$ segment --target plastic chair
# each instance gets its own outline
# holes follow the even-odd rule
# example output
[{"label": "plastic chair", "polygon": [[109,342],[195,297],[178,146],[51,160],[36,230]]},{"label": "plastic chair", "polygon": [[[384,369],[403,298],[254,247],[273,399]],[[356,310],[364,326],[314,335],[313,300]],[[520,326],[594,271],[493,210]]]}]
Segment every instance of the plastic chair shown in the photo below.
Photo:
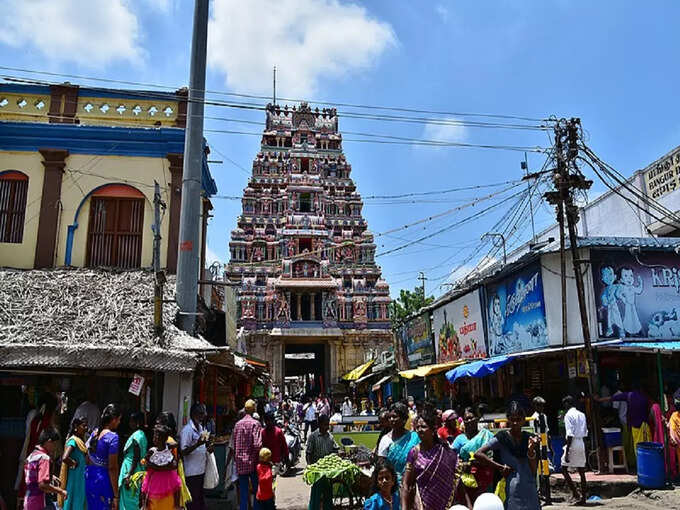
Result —
[{"label": "plastic chair", "polygon": [[[627,470],[626,454],[623,446],[614,446],[608,448],[608,472],[613,473],[615,469],[622,469]],[[621,459],[621,463],[615,463],[615,453],[619,453]]]}]

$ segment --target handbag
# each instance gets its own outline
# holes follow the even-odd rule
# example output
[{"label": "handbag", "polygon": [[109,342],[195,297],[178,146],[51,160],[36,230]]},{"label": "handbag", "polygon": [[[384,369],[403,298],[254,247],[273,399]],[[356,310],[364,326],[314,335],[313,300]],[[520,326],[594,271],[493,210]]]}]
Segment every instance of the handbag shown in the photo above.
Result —
[{"label": "handbag", "polygon": [[219,474],[217,466],[216,459],[214,453],[207,453],[206,458],[206,466],[204,479],[203,488],[208,490],[216,488],[219,483]]}]

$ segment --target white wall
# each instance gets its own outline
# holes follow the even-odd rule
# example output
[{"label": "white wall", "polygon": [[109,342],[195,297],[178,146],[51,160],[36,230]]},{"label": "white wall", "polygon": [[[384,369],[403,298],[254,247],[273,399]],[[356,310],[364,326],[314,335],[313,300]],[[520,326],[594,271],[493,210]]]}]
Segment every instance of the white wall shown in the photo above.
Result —
[{"label": "white wall", "polygon": [[[549,346],[562,346],[562,311],[560,265],[560,253],[552,253],[541,256],[541,261],[544,297],[546,312],[546,324],[548,332]],[[571,255],[567,251],[566,258],[567,290],[567,333],[568,345],[583,344],[581,320]],[[584,282],[589,324],[592,340],[597,341],[597,329],[595,307],[593,296],[593,283],[590,265],[584,267]],[[589,256],[589,250],[583,249],[580,257],[586,260]]]},{"label": "white wall", "polygon": [[178,432],[189,419],[189,412],[192,402],[193,378],[193,373],[165,373],[164,377],[163,400],[163,410],[171,412],[175,415],[178,427]]}]

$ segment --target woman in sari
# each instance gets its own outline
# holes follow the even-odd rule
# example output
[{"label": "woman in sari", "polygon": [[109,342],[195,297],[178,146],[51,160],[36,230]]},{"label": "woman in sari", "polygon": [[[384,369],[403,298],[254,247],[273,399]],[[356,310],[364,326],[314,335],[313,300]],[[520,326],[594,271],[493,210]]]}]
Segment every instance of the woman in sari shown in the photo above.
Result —
[{"label": "woman in sari", "polygon": [[[540,446],[540,438],[521,430],[526,420],[526,414],[518,402],[512,401],[507,414],[510,429],[502,430],[475,454],[475,459],[493,467],[501,473],[504,478],[505,488],[501,497],[505,502],[505,510],[540,510],[541,506],[538,495],[536,479],[536,471],[538,463],[537,453]],[[487,456],[489,451],[494,451],[494,459]]]},{"label": "woman in sari", "polygon": [[122,463],[118,481],[120,499],[119,504],[119,510],[138,510],[139,506],[139,502],[138,495],[131,486],[131,479],[133,475],[140,471],[144,470],[141,460],[146,456],[147,450],[147,440],[142,428],[144,424],[144,414],[140,412],[136,412],[131,414],[129,421],[130,428],[133,432],[126,442],[123,451],[124,458]]},{"label": "woman in sari", "polygon": [[156,425],[162,425],[168,428],[169,436],[168,434],[167,443],[168,447],[177,462],[177,472],[180,478],[181,483],[180,500],[180,507],[186,508],[186,504],[192,502],[192,496],[186,484],[183,462],[179,454],[179,444],[174,438],[177,431],[176,421],[173,413],[164,411],[160,413],[156,420]]},{"label": "woman in sari", "polygon": [[69,435],[65,444],[65,450],[62,459],[62,463],[60,473],[61,488],[66,490],[68,497],[65,501],[60,497],[58,501],[59,507],[65,510],[86,510],[85,476],[87,448],[84,441],[88,426],[87,418],[82,416],[76,416],[72,419]]},{"label": "woman in sari", "polygon": [[467,407],[463,415],[465,432],[457,436],[452,447],[458,454],[458,470],[462,476],[456,496],[456,503],[471,507],[478,496],[483,493],[491,486],[494,476],[494,471],[493,467],[473,460],[474,454],[495,436],[487,429],[479,429],[477,416],[471,407]]},{"label": "woman in sari", "polygon": [[116,404],[108,404],[102,413],[99,425],[93,432],[88,442],[88,463],[85,473],[85,485],[88,510],[117,510],[119,501],[118,492],[118,480],[119,476],[118,461],[118,452],[119,438],[116,432],[121,420],[121,412]]},{"label": "woman in sari", "polygon": [[406,510],[412,510],[418,508],[429,510],[446,510],[453,504],[457,482],[456,473],[457,455],[449,446],[441,441],[437,435],[437,417],[433,412],[428,411],[417,417],[414,424],[421,443],[410,450],[404,472],[401,493],[401,509]]},{"label": "woman in sari", "polygon": [[394,403],[390,410],[390,422],[392,430],[382,438],[378,447],[378,457],[386,457],[397,473],[398,483],[401,483],[401,478],[405,468],[408,454],[412,448],[420,442],[417,432],[405,430],[405,425],[409,417],[409,411],[406,405],[402,403]]}]

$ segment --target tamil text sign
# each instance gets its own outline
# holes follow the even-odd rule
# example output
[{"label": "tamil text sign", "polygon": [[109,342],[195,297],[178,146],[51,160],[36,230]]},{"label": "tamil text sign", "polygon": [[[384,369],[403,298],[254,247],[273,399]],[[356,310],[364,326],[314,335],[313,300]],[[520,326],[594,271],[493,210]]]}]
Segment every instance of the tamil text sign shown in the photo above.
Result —
[{"label": "tamil text sign", "polygon": [[657,199],[674,191],[680,188],[680,149],[664,157],[645,171],[644,176],[648,195],[655,199]]},{"label": "tamil text sign", "polygon": [[433,310],[433,317],[432,321],[435,340],[436,359],[438,363],[463,359],[482,358],[486,356],[485,340],[479,288]]},{"label": "tamil text sign", "polygon": [[399,329],[398,333],[402,341],[403,349],[409,368],[413,368],[419,366],[434,363],[434,351],[432,343],[429,317],[427,313],[416,316],[407,322]]}]

